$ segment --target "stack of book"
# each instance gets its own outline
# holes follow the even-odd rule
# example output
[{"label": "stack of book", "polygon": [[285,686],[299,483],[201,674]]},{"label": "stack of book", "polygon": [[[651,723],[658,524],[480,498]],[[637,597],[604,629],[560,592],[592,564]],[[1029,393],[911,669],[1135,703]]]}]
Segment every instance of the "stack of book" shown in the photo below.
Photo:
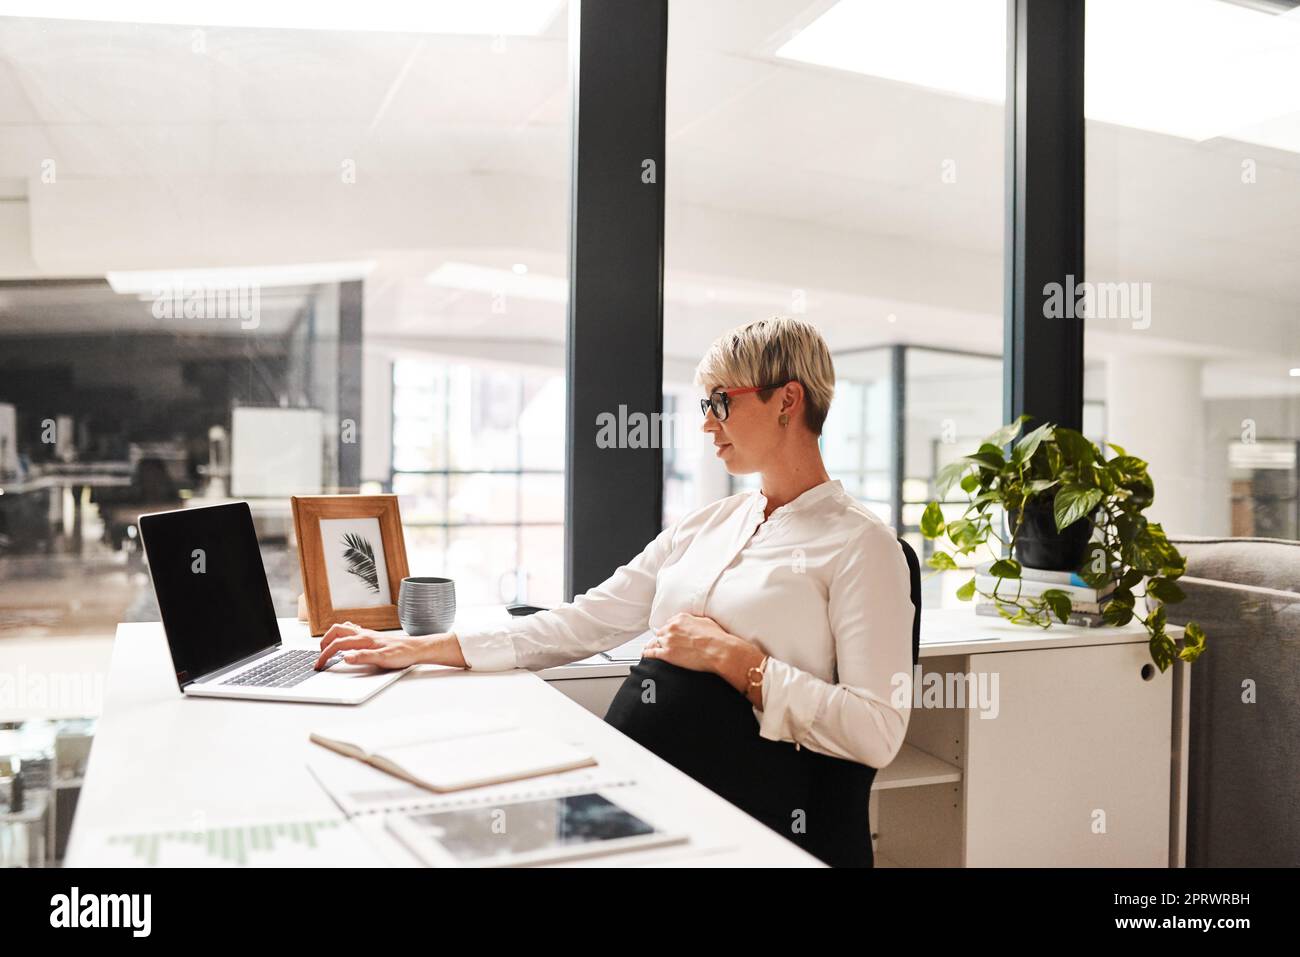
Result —
[{"label": "stack of book", "polygon": [[[1105,625],[1102,613],[1115,588],[1115,582],[1111,581],[1101,589],[1092,588],[1075,573],[1068,571],[1052,571],[1022,567],[1020,580],[998,579],[990,573],[991,562],[976,567],[977,614],[1000,617],[999,607],[1013,615],[1018,609],[1012,602],[1017,598],[1033,598],[1052,588],[1070,595],[1072,607],[1066,624],[1090,627]],[[994,593],[995,586],[1001,603],[985,597]],[[1060,622],[1053,614],[1053,623]]]}]

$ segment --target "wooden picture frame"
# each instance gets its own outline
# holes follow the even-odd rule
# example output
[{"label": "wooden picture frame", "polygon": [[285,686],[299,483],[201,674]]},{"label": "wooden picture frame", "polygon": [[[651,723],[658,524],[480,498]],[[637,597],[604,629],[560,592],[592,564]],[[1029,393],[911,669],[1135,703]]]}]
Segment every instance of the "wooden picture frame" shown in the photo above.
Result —
[{"label": "wooden picture frame", "polygon": [[[363,627],[384,630],[400,628],[397,604],[402,581],[409,573],[397,495],[316,495],[290,497],[311,635],[322,636],[332,624],[350,621]],[[378,550],[371,539],[376,533],[383,542]]]}]

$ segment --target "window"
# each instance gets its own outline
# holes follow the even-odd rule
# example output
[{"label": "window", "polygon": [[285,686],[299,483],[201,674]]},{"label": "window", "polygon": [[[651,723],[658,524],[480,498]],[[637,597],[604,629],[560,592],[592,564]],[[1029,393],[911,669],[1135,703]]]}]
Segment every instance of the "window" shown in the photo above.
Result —
[{"label": "window", "polygon": [[564,377],[545,371],[419,359],[399,359],[393,365],[393,489],[400,497],[411,573],[449,576],[457,582],[458,602],[467,605],[521,601],[546,606],[563,601],[562,555],[564,527]]},{"label": "window", "polygon": [[1101,435],[1149,462],[1157,493],[1149,514],[1172,534],[1300,537],[1296,451],[1300,438],[1300,279],[1294,266],[1300,252],[1300,13],[1292,4],[1243,3],[1227,0],[1089,0],[1086,11],[1087,249],[1088,286],[1077,295],[1092,302],[1086,317],[1086,393]]},{"label": "window", "polygon": [[892,347],[879,347],[834,355],[837,377],[835,398],[825,424],[822,450],[828,473],[885,522],[892,525],[895,521],[893,492],[896,459],[900,451],[896,443],[895,386],[892,375]]},{"label": "window", "polygon": [[[222,24],[146,23],[70,19],[55,1],[36,19],[2,18],[7,113],[0,127],[0,235],[0,635],[112,637],[117,622],[157,617],[132,527],[139,512],[243,497],[251,500],[278,615],[294,616],[301,587],[289,513],[289,494],[383,490],[399,477],[410,518],[425,524],[412,543],[411,568],[444,568],[465,582],[461,601],[559,597],[550,575],[562,569],[563,402],[570,142],[567,4],[543,0],[527,4],[432,4],[393,24],[363,5],[324,25],[306,5],[285,19],[282,4],[234,12]],[[469,584],[472,569],[494,584],[478,593]],[[409,372],[398,388],[393,366],[407,360]]]},{"label": "window", "polygon": [[[1000,425],[1001,400],[1004,105],[1006,8],[1004,0],[966,0],[921,4],[910,1],[748,6],[740,18],[733,4],[710,0],[675,5],[669,20],[665,246],[664,389],[700,398],[690,374],[713,339],[734,326],[776,314],[799,316],[818,325],[834,355],[838,384],[821,443],[828,470],[860,501],[908,536],[923,558],[928,548],[915,529],[933,477],[946,458]],[[690,490],[668,483],[666,499],[701,504],[757,483],[757,476],[729,477],[707,447],[687,453],[697,465]]]}]

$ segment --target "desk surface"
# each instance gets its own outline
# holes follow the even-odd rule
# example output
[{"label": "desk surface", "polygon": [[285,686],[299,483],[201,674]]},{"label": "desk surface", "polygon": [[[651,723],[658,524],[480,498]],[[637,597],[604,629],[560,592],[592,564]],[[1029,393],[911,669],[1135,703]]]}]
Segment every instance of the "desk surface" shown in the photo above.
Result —
[{"label": "desk surface", "polygon": [[[356,707],[182,697],[176,687],[161,625],[152,623],[118,625],[104,703],[66,858],[68,866],[94,866],[105,862],[95,833],[148,831],[253,822],[264,819],[339,817],[338,808],[308,771],[306,761],[326,751],[308,740],[309,731],[355,720],[391,718],[437,710],[484,710],[518,716],[528,724],[589,747],[601,764],[633,777],[636,803],[653,809],[658,825],[689,834],[689,844],[592,859],[597,865],[748,866],[817,866],[815,859],[610,727],[531,673],[475,674],[428,665],[414,670],[364,704]],[[290,647],[315,647],[304,625],[284,618],[281,635]],[[389,864],[411,866],[415,862],[394,844],[380,853]]]}]

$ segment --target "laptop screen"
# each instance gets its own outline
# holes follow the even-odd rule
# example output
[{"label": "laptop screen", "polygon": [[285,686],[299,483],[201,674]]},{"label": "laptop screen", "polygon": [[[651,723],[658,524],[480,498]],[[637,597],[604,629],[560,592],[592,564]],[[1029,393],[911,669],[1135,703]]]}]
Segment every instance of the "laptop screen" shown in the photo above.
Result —
[{"label": "laptop screen", "polygon": [[248,503],[243,502],[140,516],[140,530],[179,685],[186,683],[279,642],[280,636]]}]

